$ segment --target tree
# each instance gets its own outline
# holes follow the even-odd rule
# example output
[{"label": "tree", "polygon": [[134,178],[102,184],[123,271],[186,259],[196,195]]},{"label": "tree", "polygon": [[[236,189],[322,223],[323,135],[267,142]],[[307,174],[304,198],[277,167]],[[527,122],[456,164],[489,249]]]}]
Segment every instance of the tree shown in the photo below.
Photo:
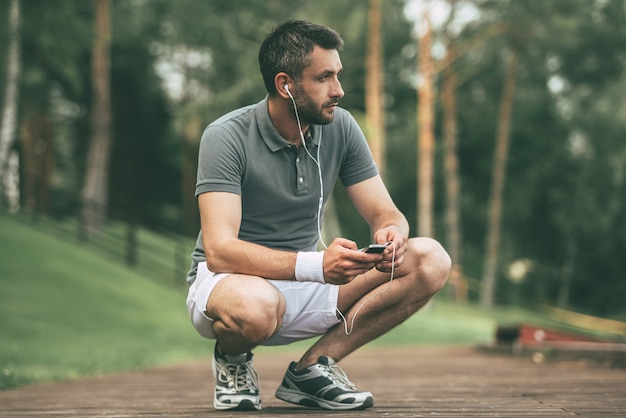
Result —
[{"label": "tree", "polygon": [[500,241],[503,206],[503,199],[508,155],[511,119],[516,77],[518,66],[518,54],[513,50],[508,58],[506,75],[504,80],[496,140],[496,147],[493,164],[492,185],[489,209],[486,250],[480,297],[482,305],[488,307],[493,304],[495,289]]},{"label": "tree", "polygon": [[[624,311],[617,302],[617,293],[624,290],[622,275],[623,258],[614,256],[616,251],[623,251],[621,219],[624,196],[618,173],[623,172],[623,99],[613,102],[605,100],[609,91],[617,93],[623,79],[624,51],[625,22],[623,1],[596,2],[556,0],[552,2],[513,2],[485,1],[477,2],[484,6],[480,26],[501,22],[506,23],[507,34],[515,37],[515,48],[519,55],[519,76],[516,82],[514,121],[510,127],[510,150],[506,166],[506,192],[504,196],[495,278],[493,296],[501,303],[557,303],[561,293],[561,303],[590,312],[619,314]],[[460,90],[459,98],[462,139],[460,149],[462,162],[464,205],[464,233],[469,272],[479,276],[485,271],[488,240],[482,229],[492,220],[483,205],[490,197],[488,178],[487,138],[497,115],[495,92],[502,92],[495,83],[503,78],[500,65],[495,65],[506,48],[497,39],[474,54],[475,61],[488,64]],[[526,274],[515,278],[507,267],[527,265]],[[605,118],[598,117],[601,109],[607,113]],[[477,236],[483,237],[482,243],[475,241]]]},{"label": "tree", "polygon": [[452,260],[452,267],[450,277],[450,283],[453,287],[455,300],[460,301],[467,300],[468,286],[463,274],[461,250],[462,246],[462,237],[460,221],[460,187],[459,164],[457,152],[458,132],[457,119],[456,91],[458,79],[454,66],[457,56],[457,49],[453,42],[450,25],[454,19],[456,7],[454,0],[451,3],[451,11],[444,28],[446,41],[446,54],[443,61],[441,99],[443,106],[443,129],[444,165],[446,196],[445,219],[448,251]]},{"label": "tree", "polygon": [[383,75],[382,46],[381,39],[382,35],[381,30],[382,11],[381,10],[381,0],[369,0],[368,37],[365,69],[366,73],[366,87],[365,91],[366,97],[366,113],[368,140],[374,158],[379,170],[384,179],[385,167],[386,148],[383,87],[384,80]]},{"label": "tree", "polygon": [[2,187],[8,183],[5,178],[5,174],[8,169],[8,165],[10,150],[15,138],[17,129],[17,115],[18,107],[20,64],[20,4],[19,0],[11,0],[8,23],[9,33],[9,44],[7,62],[7,71],[5,87],[5,94],[0,131],[0,207],[2,205],[6,192]]},{"label": "tree", "polygon": [[22,112],[22,120],[20,132],[21,141],[22,173],[21,177],[24,205],[26,209],[35,214],[49,214],[52,177],[54,165],[54,151],[52,133],[52,121],[46,110],[35,106],[25,106]]},{"label": "tree", "polygon": [[85,236],[90,236],[99,232],[105,219],[108,200],[109,163],[111,148],[111,120],[109,58],[109,52],[111,39],[110,0],[94,0],[95,12],[95,38],[93,48],[92,67],[93,103],[91,111],[91,136],[85,180],[81,196],[82,206],[81,230]]},{"label": "tree", "polygon": [[434,99],[433,64],[431,55],[432,41],[432,33],[429,14],[429,8],[425,5],[421,22],[423,26],[421,35],[418,42],[419,51],[418,68],[419,79],[418,90],[418,157],[418,236],[432,237],[434,233],[433,219],[434,201],[434,162],[434,149],[435,145],[434,134]]}]

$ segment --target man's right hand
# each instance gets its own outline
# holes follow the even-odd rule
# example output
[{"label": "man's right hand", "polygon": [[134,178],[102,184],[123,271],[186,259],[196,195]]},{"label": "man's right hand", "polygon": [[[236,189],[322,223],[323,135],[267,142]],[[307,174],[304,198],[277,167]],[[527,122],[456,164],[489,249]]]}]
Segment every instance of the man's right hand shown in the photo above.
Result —
[{"label": "man's right hand", "polygon": [[330,284],[341,285],[349,283],[356,277],[361,274],[365,273],[375,267],[376,263],[380,262],[383,257],[381,254],[369,254],[358,250],[357,244],[353,241],[342,238],[335,238],[325,251],[323,263],[324,269],[324,278],[326,282]]}]

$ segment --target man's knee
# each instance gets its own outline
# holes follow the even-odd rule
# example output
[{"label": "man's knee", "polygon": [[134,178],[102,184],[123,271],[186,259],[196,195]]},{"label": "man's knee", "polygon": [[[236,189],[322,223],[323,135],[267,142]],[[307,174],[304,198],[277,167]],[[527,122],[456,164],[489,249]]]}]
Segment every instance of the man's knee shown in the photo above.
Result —
[{"label": "man's knee", "polygon": [[448,278],[451,268],[451,258],[439,242],[430,238],[421,237],[417,238],[413,238],[408,241],[409,251],[413,253],[416,264],[415,269],[421,288],[432,294],[437,293],[445,284]]},{"label": "man's knee", "polygon": [[237,296],[231,299],[231,304],[223,313],[213,327],[218,337],[221,332],[236,334],[253,345],[261,344],[271,337],[282,324],[282,315],[284,311],[284,303],[278,291],[268,283],[264,283],[268,286],[248,286],[242,289]]},{"label": "man's knee", "polygon": [[274,295],[263,295],[255,294],[250,297],[246,305],[246,308],[241,317],[242,329],[242,336],[248,341],[256,345],[261,344],[271,337],[282,324],[282,315],[280,308],[279,298]]}]

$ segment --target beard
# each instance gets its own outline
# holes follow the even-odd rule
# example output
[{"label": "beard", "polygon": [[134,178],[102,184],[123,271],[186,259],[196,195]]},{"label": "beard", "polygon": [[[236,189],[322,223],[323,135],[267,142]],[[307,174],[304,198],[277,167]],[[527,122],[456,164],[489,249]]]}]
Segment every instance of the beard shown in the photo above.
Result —
[{"label": "beard", "polygon": [[331,100],[320,105],[313,100],[304,90],[300,85],[297,84],[294,95],[294,101],[296,102],[298,115],[302,124],[307,125],[325,125],[331,123],[334,118],[334,112],[328,113],[327,108],[332,105],[338,103],[338,99]]}]

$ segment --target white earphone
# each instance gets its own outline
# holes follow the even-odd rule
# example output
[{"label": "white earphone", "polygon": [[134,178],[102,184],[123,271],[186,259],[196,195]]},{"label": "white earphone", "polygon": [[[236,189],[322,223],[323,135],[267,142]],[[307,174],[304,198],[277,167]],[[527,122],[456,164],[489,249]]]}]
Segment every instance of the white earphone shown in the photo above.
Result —
[{"label": "white earphone", "polygon": [[[322,172],[320,162],[321,134],[321,125],[320,128],[320,134],[317,151],[317,159],[312,156],[307,147],[303,133],[297,107],[295,100],[290,92],[288,84],[286,82],[283,87],[292,101],[294,108],[294,112],[296,117],[303,146],[306,152],[311,159],[317,165],[320,185],[320,194],[317,218],[318,236],[323,247],[327,248],[322,235],[322,231],[321,220],[324,194]],[[343,320],[344,324],[344,330],[346,335],[350,335],[354,329],[355,321],[361,309],[372,299],[380,294],[386,293],[390,288],[391,284],[394,279],[394,268],[396,252],[395,242],[393,248],[390,279],[386,287],[380,291],[370,296],[362,302],[356,310],[350,322],[350,326],[348,326],[348,321],[338,307],[335,309]]]},{"label": "white earphone", "polygon": [[306,146],[306,141],[302,129],[300,118],[295,100],[290,91],[288,84],[286,82],[283,86],[285,90],[290,98],[293,105],[296,118],[303,147],[306,153],[317,166],[320,185],[320,194],[318,208],[317,224],[318,230],[318,236],[323,247],[328,248],[322,236],[321,219],[322,213],[324,192],[322,172],[320,162],[321,134],[321,125],[320,130],[317,151],[317,158],[314,158]]}]

